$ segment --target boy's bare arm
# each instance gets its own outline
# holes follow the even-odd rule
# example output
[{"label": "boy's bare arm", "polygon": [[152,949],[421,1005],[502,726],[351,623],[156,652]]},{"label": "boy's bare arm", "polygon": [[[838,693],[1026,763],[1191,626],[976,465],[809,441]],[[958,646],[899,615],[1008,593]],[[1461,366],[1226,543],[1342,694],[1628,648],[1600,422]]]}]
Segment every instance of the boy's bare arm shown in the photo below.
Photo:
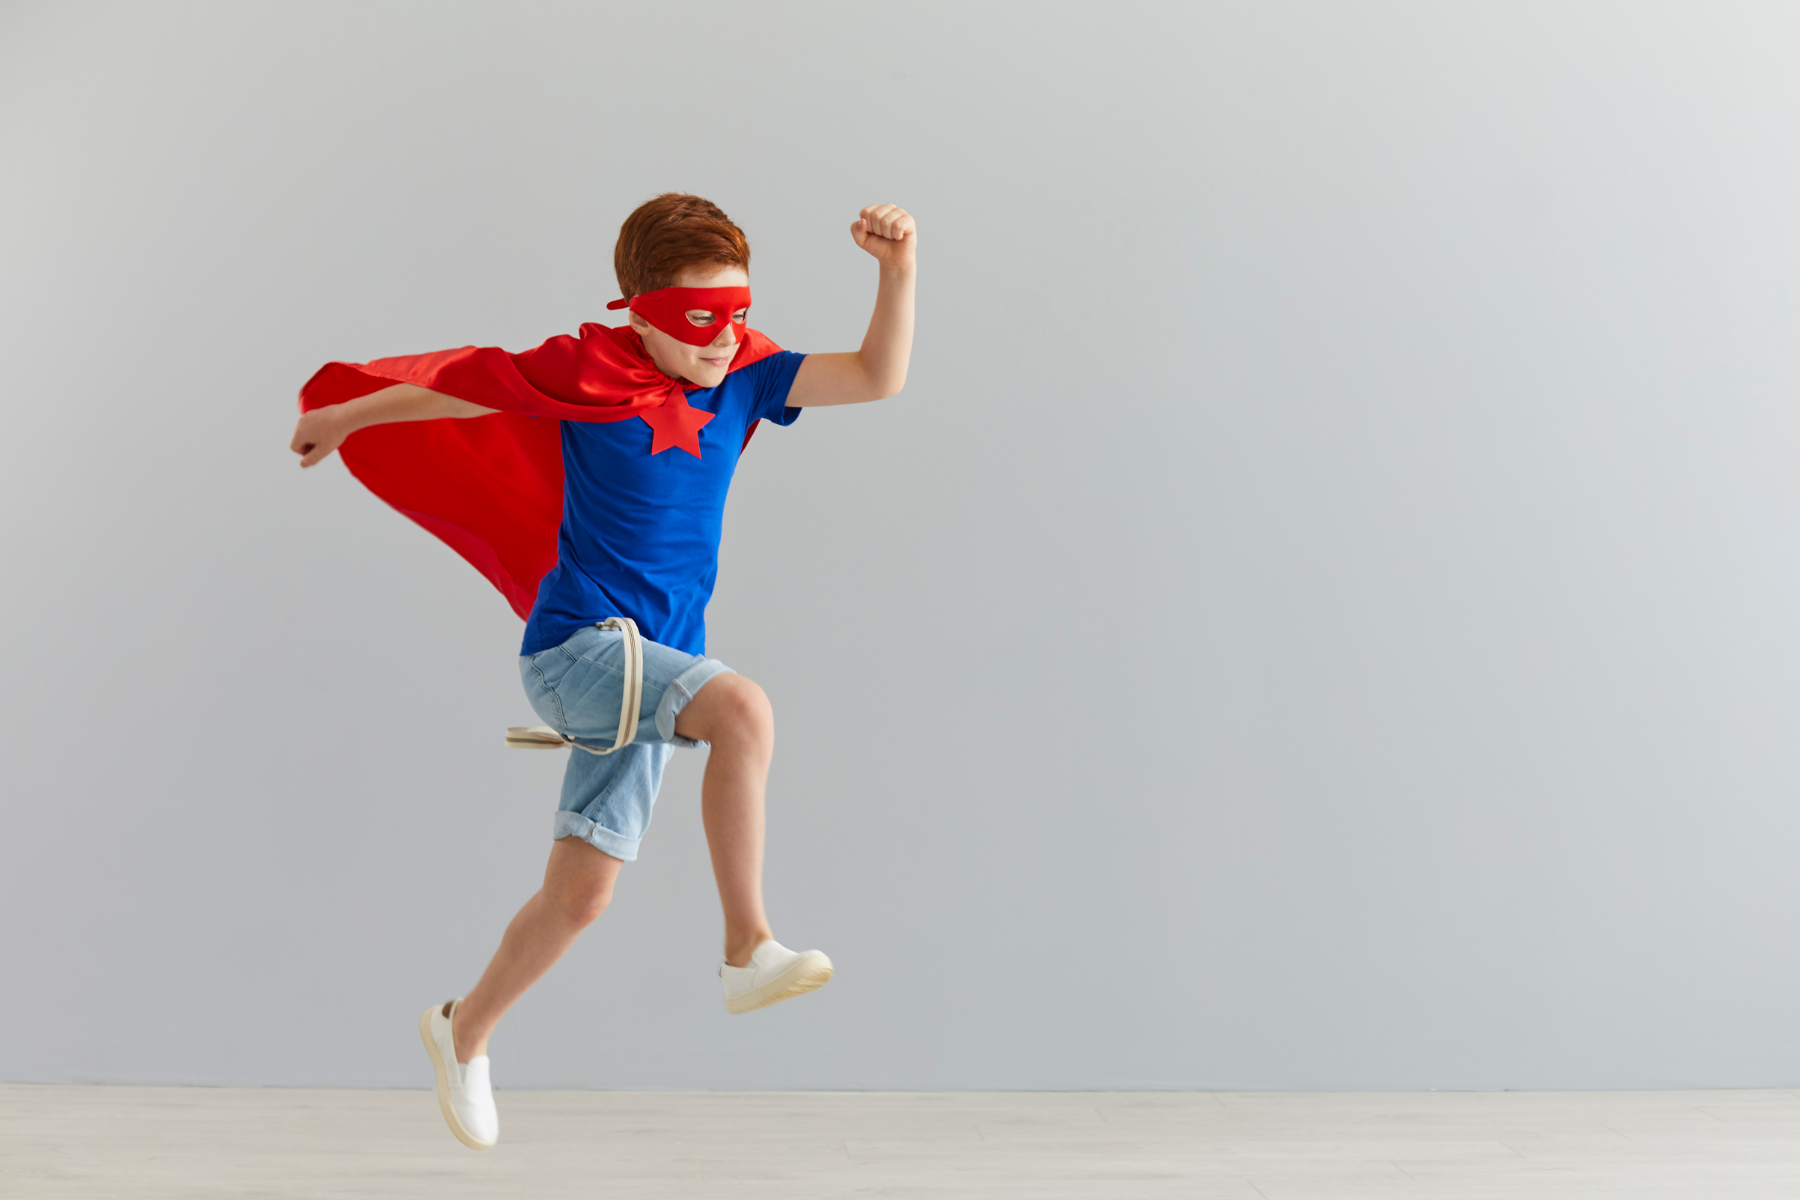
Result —
[{"label": "boy's bare arm", "polygon": [[880,276],[874,312],[860,350],[852,353],[809,354],[797,372],[786,403],[793,408],[867,402],[894,395],[903,388],[908,369],[914,329],[914,287],[917,233],[912,217],[892,204],[866,207],[850,229],[857,244],[880,263]]},{"label": "boy's bare arm", "polygon": [[290,448],[301,456],[300,467],[310,467],[330,455],[352,432],[371,425],[431,419],[477,417],[497,411],[411,384],[397,384],[340,404],[325,407],[303,414],[297,424]]}]

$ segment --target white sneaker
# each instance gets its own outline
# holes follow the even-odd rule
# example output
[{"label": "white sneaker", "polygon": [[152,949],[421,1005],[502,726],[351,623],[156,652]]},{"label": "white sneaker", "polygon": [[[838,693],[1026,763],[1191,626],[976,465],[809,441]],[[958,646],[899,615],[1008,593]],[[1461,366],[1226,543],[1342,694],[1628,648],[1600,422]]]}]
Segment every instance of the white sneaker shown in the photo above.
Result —
[{"label": "white sneaker", "polygon": [[453,1134],[472,1149],[485,1149],[497,1144],[498,1118],[491,1087],[488,1055],[478,1056],[466,1063],[458,1062],[455,1054],[451,1018],[460,999],[427,1009],[420,1018],[420,1032],[436,1072],[436,1089],[441,1111]]},{"label": "white sneaker", "polygon": [[832,979],[833,968],[829,957],[817,950],[795,952],[772,940],[765,940],[754,950],[749,966],[740,968],[722,964],[720,970],[727,1012],[734,1014],[748,1012],[816,989]]}]

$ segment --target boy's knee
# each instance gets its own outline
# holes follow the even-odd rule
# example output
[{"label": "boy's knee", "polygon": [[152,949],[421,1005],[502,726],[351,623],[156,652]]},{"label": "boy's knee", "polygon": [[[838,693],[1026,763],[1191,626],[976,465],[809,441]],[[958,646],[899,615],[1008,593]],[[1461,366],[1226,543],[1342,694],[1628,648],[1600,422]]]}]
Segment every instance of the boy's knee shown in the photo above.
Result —
[{"label": "boy's knee", "polygon": [[612,882],[593,881],[560,889],[551,897],[563,918],[573,924],[585,926],[598,919],[607,909],[612,897]]},{"label": "boy's knee", "polygon": [[721,711],[722,721],[732,733],[742,738],[760,741],[771,741],[773,734],[773,715],[772,706],[764,690],[753,681],[740,675],[729,676],[733,683]]},{"label": "boy's knee", "polygon": [[773,745],[773,707],[764,690],[752,680],[736,673],[715,676],[702,687],[700,695],[705,697],[705,740],[716,742],[731,740]]}]

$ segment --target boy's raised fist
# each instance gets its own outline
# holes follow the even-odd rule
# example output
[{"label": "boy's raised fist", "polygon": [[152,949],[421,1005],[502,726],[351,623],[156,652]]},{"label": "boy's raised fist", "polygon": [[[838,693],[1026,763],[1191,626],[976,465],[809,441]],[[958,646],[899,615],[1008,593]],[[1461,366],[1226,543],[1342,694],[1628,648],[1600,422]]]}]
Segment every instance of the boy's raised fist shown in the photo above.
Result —
[{"label": "boy's raised fist", "polygon": [[884,267],[910,265],[915,261],[916,229],[913,218],[904,210],[892,204],[866,206],[850,229],[856,244],[876,258]]}]

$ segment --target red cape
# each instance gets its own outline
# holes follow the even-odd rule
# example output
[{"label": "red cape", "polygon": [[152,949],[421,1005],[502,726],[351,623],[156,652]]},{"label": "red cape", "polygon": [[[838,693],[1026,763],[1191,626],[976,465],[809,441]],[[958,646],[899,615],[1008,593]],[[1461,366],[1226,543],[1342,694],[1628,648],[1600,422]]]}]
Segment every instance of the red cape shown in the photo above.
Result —
[{"label": "red cape", "polygon": [[[530,613],[540,581],[556,562],[564,496],[560,420],[619,422],[665,403],[672,389],[697,387],[659,372],[633,329],[582,324],[577,337],[555,336],[534,349],[516,354],[492,347],[473,347],[362,363],[328,362],[300,389],[301,412],[348,401],[400,382],[414,384],[500,411],[480,418],[427,420],[371,426],[352,434],[338,449],[351,473],[380,498],[445,542],[496,586],[522,619]],[[730,370],[738,370],[780,350],[756,330],[747,330]]]}]

